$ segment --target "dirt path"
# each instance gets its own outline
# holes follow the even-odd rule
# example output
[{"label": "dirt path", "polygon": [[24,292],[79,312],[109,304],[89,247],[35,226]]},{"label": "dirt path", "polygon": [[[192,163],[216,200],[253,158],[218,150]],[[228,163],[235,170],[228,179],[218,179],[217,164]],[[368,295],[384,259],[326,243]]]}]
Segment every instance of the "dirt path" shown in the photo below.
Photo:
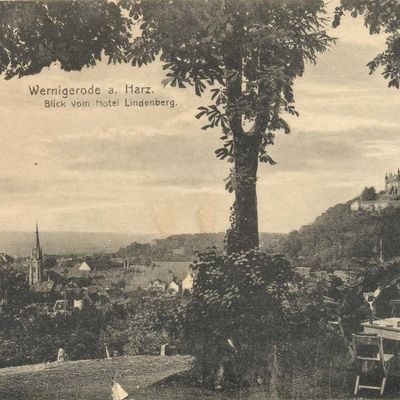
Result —
[{"label": "dirt path", "polygon": [[62,364],[44,364],[0,369],[0,400],[104,400],[111,399],[111,385],[114,374],[118,382],[131,394],[130,398],[134,398],[135,391],[139,392],[145,387],[160,381],[174,374],[190,369],[192,365],[192,358],[184,356],[153,357],[149,356],[139,356],[135,357],[122,357],[109,360],[88,360],[69,362]]}]

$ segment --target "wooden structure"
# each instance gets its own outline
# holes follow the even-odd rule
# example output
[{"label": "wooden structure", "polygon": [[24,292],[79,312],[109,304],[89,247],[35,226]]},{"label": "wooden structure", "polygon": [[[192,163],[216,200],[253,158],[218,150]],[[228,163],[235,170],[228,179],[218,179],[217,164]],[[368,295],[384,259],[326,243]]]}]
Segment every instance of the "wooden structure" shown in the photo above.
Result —
[{"label": "wooden structure", "polygon": [[396,317],[387,318],[383,319],[375,320],[371,322],[365,322],[360,325],[363,327],[364,334],[371,334],[376,335],[385,339],[392,340],[398,342],[400,341],[400,318]]},{"label": "wooden structure", "polygon": [[[354,391],[354,395],[356,395],[360,389],[366,389],[379,390],[381,396],[383,395],[387,379],[389,375],[389,371],[391,363],[394,358],[394,354],[385,354],[383,347],[383,338],[375,335],[359,335],[353,334],[353,346],[355,353],[355,358],[357,363],[358,369]],[[382,369],[382,380],[380,386],[376,386],[368,384],[361,383],[361,376],[367,376],[370,369],[379,365]]]},{"label": "wooden structure", "polygon": [[390,300],[391,313],[393,317],[400,317],[400,299]]},{"label": "wooden structure", "polygon": [[328,321],[328,326],[331,332],[333,332],[336,336],[340,337],[346,347],[347,348],[352,359],[355,359],[355,354],[354,349],[351,342],[350,341],[346,336],[340,319],[336,320],[338,321]]}]

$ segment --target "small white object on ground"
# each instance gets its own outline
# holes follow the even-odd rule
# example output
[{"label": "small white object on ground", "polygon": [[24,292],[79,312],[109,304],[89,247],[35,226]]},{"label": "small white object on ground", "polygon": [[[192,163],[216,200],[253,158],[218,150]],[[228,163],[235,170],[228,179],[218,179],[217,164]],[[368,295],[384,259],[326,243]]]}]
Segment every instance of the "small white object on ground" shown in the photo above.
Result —
[{"label": "small white object on ground", "polygon": [[116,382],[115,381],[112,387],[112,399],[115,400],[122,400],[127,398],[128,397],[128,393],[124,390],[120,384]]},{"label": "small white object on ground", "polygon": [[168,343],[166,344],[161,345],[160,354],[160,356],[165,356],[166,348],[168,345]]},{"label": "small white object on ground", "polygon": [[63,348],[59,348],[57,358],[57,362],[65,362],[65,352]]}]

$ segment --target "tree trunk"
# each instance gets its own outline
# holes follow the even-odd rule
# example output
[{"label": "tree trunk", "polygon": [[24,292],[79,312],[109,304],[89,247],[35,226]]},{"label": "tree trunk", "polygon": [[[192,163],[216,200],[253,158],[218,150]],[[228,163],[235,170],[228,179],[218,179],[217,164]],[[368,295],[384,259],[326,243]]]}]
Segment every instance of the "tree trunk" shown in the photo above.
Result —
[{"label": "tree trunk", "polygon": [[243,22],[241,16],[237,16],[233,25],[232,33],[225,43],[224,54],[224,62],[227,72],[226,86],[227,102],[227,112],[229,123],[233,138],[234,179],[235,201],[233,208],[233,213],[231,221],[232,225],[230,230],[228,230],[226,248],[228,252],[252,249],[259,246],[258,233],[257,198],[256,187],[258,160],[261,138],[258,131],[248,135],[242,128],[242,111],[240,111],[240,101],[242,97],[243,53],[242,42],[244,34]]},{"label": "tree trunk", "polygon": [[260,140],[258,136],[249,136],[241,134],[235,137],[235,153],[234,157],[235,185],[235,203],[234,207],[235,215],[235,232],[238,241],[237,245],[239,250],[246,250],[259,247],[258,219],[256,186]]},{"label": "tree trunk", "polygon": [[259,246],[256,184],[256,179],[261,138],[260,134],[246,134],[242,128],[242,113],[238,109],[242,94],[243,55],[242,49],[243,26],[238,16],[231,38],[226,43],[224,61],[228,74],[226,85],[227,95],[227,113],[234,143],[233,155],[234,161],[234,178],[235,202],[233,208],[234,214],[231,221],[232,225],[227,234],[227,252],[248,250]]}]

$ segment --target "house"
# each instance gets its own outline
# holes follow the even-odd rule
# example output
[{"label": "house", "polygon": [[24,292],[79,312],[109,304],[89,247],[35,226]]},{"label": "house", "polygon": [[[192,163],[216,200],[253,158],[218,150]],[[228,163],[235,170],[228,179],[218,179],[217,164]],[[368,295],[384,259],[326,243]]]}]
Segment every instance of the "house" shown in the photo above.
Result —
[{"label": "house", "polygon": [[147,290],[159,291],[163,291],[166,289],[166,285],[162,280],[158,279],[148,282],[145,288]]},{"label": "house", "polygon": [[82,299],[84,300],[84,304],[98,308],[102,307],[110,303],[110,297],[108,293],[106,291],[99,288],[97,289],[90,288],[90,290],[84,290],[82,294]]},{"label": "house", "polygon": [[47,297],[48,297],[53,294],[60,293],[60,292],[62,288],[62,284],[58,283],[58,284],[52,280],[46,280],[48,281],[44,281],[33,284],[31,287],[32,292],[41,294]]},{"label": "house", "polygon": [[193,288],[194,281],[194,277],[193,273],[187,273],[183,280],[182,281],[182,292],[188,291],[191,292]]},{"label": "house", "polygon": [[61,295],[66,299],[70,299],[71,301],[74,297],[75,298],[81,294],[81,290],[82,290],[77,283],[73,281],[70,281],[66,283],[62,289]]},{"label": "house", "polygon": [[343,282],[347,282],[350,278],[350,273],[348,271],[342,270],[336,270],[333,272],[333,276],[340,278]]},{"label": "house", "polygon": [[321,280],[326,279],[328,278],[328,274],[327,271],[323,270],[319,270],[312,272],[312,276],[317,280]]},{"label": "house", "polygon": [[82,299],[74,299],[73,308],[75,309],[82,310],[84,307],[84,300]]},{"label": "house", "polygon": [[295,273],[296,273],[302,277],[304,278],[308,278],[310,277],[310,273],[311,269],[310,267],[296,267],[295,269]]},{"label": "house", "polygon": [[63,283],[64,281],[63,277],[58,273],[54,271],[50,270],[48,270],[46,275],[48,280],[51,280],[57,283]]},{"label": "house", "polygon": [[185,249],[182,247],[178,248],[176,248],[172,250],[173,255],[184,255],[185,253]]},{"label": "house", "polygon": [[115,295],[111,295],[109,298],[109,302],[113,305],[121,306],[129,304],[130,301],[129,298],[122,296]]},{"label": "house", "polygon": [[167,286],[167,290],[172,293],[175,294],[179,294],[181,290],[181,287],[178,283],[173,280]]},{"label": "house", "polygon": [[67,275],[68,278],[73,278],[73,277],[77,278],[86,277],[92,272],[92,267],[85,261],[81,262],[75,262],[72,267],[68,270]]},{"label": "house", "polygon": [[69,313],[68,306],[68,300],[57,300],[54,305],[53,310],[54,311],[54,315],[59,314],[67,314]]},{"label": "house", "polygon": [[84,262],[82,262],[78,269],[81,272],[86,273],[90,273],[92,269],[91,268],[87,263],[85,260]]}]

